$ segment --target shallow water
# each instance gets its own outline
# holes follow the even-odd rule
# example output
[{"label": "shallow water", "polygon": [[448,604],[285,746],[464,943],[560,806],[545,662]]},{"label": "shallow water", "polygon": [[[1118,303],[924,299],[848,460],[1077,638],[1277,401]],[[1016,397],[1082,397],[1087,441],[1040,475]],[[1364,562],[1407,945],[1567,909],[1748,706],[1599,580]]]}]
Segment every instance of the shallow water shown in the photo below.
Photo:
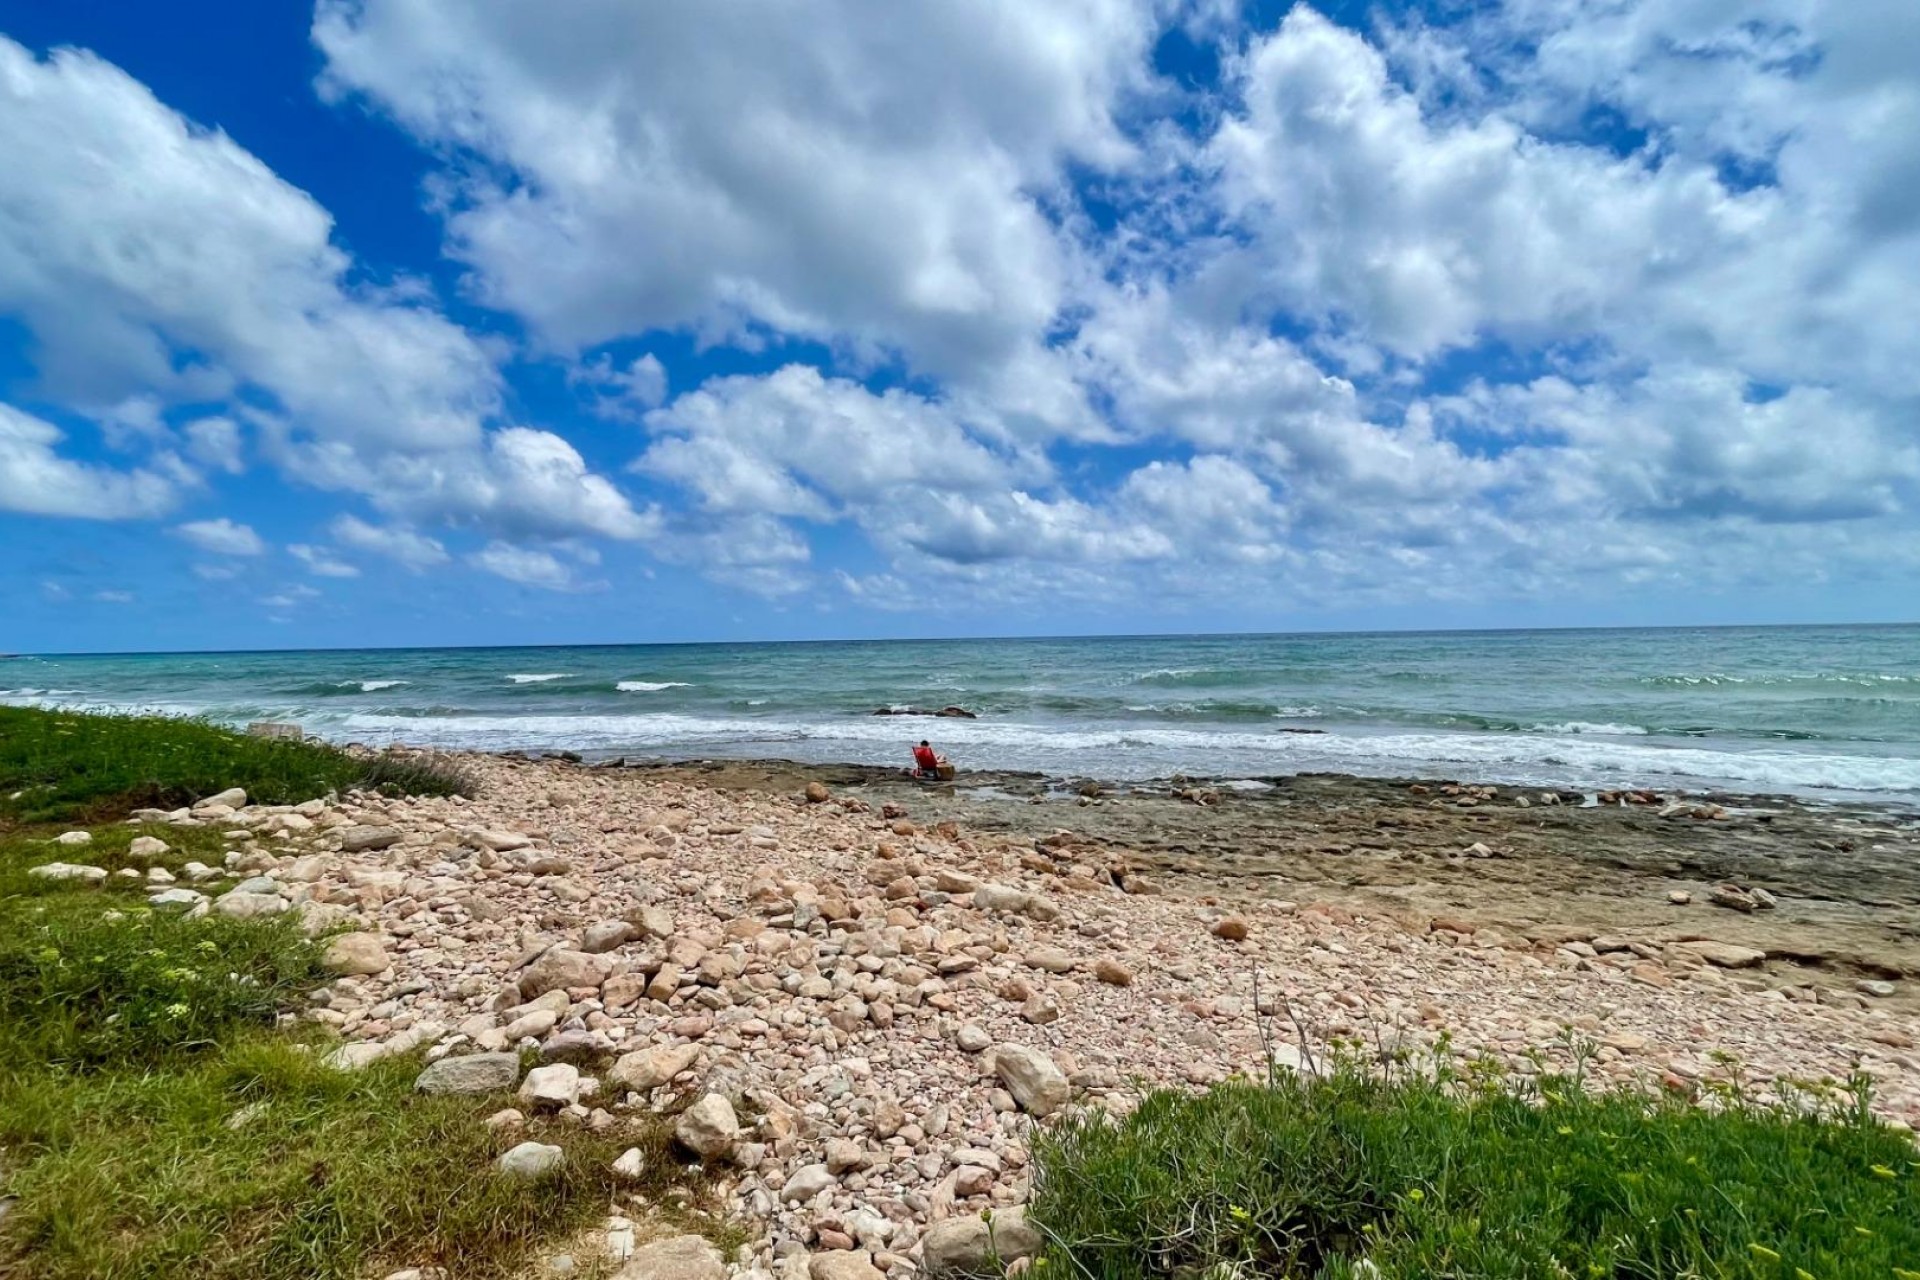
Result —
[{"label": "shallow water", "polygon": [[[1711,787],[1920,801],[1920,626],[1869,626],[815,643],[26,657],[0,662],[0,700],[157,709],[229,720],[287,719],[332,739],[616,753],[897,763],[918,738],[929,737],[964,766],[1141,779],[1184,771],[1221,777],[1329,770],[1368,774],[1434,774],[1549,785]],[[872,717],[876,706],[952,704],[980,713],[973,721]]]}]

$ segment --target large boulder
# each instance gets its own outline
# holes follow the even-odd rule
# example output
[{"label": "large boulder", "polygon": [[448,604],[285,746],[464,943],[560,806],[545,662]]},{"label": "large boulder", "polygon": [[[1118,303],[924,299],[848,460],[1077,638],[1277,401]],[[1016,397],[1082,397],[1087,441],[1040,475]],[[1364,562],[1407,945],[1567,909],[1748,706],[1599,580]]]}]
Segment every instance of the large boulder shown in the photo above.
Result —
[{"label": "large boulder", "polygon": [[204,798],[194,803],[191,808],[199,811],[221,805],[236,810],[246,807],[248,799],[245,789],[234,787]]},{"label": "large boulder", "polygon": [[628,1089],[643,1092],[669,1083],[673,1078],[692,1067],[699,1057],[699,1048],[695,1044],[657,1045],[620,1056],[606,1076],[613,1083]]},{"label": "large boulder", "polygon": [[613,1280],[726,1280],[728,1271],[719,1251],[712,1243],[697,1235],[682,1235],[643,1246],[633,1253],[615,1275]]},{"label": "large boulder", "polygon": [[608,976],[614,962],[610,957],[560,948],[545,953],[528,967],[519,980],[519,990],[524,1000],[530,1000],[551,991],[582,988],[599,988]]},{"label": "large boulder", "polygon": [[972,1215],[949,1218],[929,1226],[922,1240],[922,1269],[928,1277],[980,1277],[998,1275],[1006,1264],[1038,1255],[1044,1244],[1040,1233],[1026,1222],[1024,1210],[1018,1208],[994,1212],[988,1220]]},{"label": "large boulder", "polygon": [[1032,1047],[1004,1043],[991,1051],[994,1069],[1017,1103],[1036,1118],[1048,1116],[1066,1105],[1071,1095],[1070,1086],[1066,1076],[1048,1055]]},{"label": "large boulder", "polygon": [[368,976],[378,974],[390,967],[391,962],[378,935],[364,931],[339,935],[329,940],[323,953],[323,963],[331,971],[342,976]]},{"label": "large boulder", "polygon": [[429,1065],[415,1081],[416,1091],[432,1094],[485,1094],[512,1089],[519,1079],[520,1061],[517,1054],[503,1052],[450,1056]]}]

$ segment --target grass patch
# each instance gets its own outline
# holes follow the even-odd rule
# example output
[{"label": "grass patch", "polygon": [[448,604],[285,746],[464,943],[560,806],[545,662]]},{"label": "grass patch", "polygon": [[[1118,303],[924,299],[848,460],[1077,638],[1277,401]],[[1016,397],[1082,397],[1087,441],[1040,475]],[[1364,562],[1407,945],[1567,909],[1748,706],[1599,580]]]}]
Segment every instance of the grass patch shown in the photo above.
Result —
[{"label": "grass patch", "polygon": [[1745,1280],[1920,1280],[1920,1157],[1910,1136],[1884,1128],[1868,1116],[1864,1087],[1808,1107],[1806,1098],[1763,1101],[1730,1094],[1712,1108],[1640,1093],[1589,1094],[1573,1079],[1547,1078],[1530,1085],[1407,1076],[1384,1079],[1342,1069],[1326,1080],[1283,1078],[1268,1086],[1234,1083],[1197,1095],[1155,1092],[1125,1119],[1078,1118],[1037,1136],[1033,1219],[1051,1238],[1043,1274],[1101,1280],[1155,1277],[1510,1278],[1730,1277]]},{"label": "grass patch", "polygon": [[[91,827],[91,842],[69,848],[52,842],[82,812],[122,812],[130,804],[168,804],[239,784],[256,800],[301,800],[347,785],[434,792],[456,789],[452,775],[414,773],[411,761],[254,739],[190,723],[0,710],[0,772],[11,807],[0,811],[0,1202],[0,1274],[11,1280],[364,1280],[404,1266],[436,1266],[464,1280],[516,1276],[635,1192],[679,1206],[682,1223],[725,1239],[701,1179],[669,1154],[665,1122],[642,1114],[601,1135],[557,1120],[495,1134],[481,1122],[513,1097],[429,1097],[413,1093],[418,1056],[346,1074],[323,1063],[333,1043],[317,1028],[280,1025],[327,976],[293,914],[244,920],[168,915],[146,905],[148,866],[221,865],[229,845],[221,828],[119,823]],[[505,1179],[493,1165],[500,1152],[529,1137],[562,1146],[565,1165],[536,1184]],[[93,886],[28,877],[29,868],[58,860],[142,873]],[[639,1186],[615,1185],[610,1162],[632,1145],[646,1152],[648,1173]],[[130,841],[144,833],[171,846],[158,859],[132,857]]]},{"label": "grass patch", "polygon": [[473,793],[473,781],[444,759],[385,753],[361,756],[321,742],[256,738],[203,721],[151,716],[107,715],[0,706],[0,824],[107,821],[141,807],[175,808],[238,785],[255,804],[297,803],[333,792],[361,788],[393,794],[445,795]]},{"label": "grass patch", "polygon": [[[350,1075],[321,1066],[317,1049],[281,1034],[255,1033],[235,1038],[163,1071],[98,1073],[0,1070],[0,1141],[10,1167],[6,1191],[19,1198],[5,1221],[0,1273],[23,1280],[355,1280],[403,1266],[437,1265],[464,1280],[513,1275],[541,1248],[594,1221],[632,1187],[615,1184],[607,1166],[625,1147],[642,1146],[651,1175],[642,1189],[656,1198],[681,1185],[696,1203],[702,1190],[670,1156],[659,1128],[595,1136],[575,1126],[495,1135],[480,1122],[510,1098],[432,1098],[411,1092],[418,1061],[387,1061]],[[508,1181],[492,1168],[496,1154],[529,1137],[564,1146],[568,1160],[556,1174],[535,1184]]]}]

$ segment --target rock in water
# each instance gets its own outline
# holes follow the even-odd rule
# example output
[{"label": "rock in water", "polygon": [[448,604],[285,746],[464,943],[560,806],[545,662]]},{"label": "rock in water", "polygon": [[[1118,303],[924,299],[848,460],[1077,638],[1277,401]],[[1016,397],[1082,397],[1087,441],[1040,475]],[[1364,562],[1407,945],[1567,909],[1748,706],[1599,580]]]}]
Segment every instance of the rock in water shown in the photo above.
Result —
[{"label": "rock in water", "polygon": [[928,1277],[975,1277],[997,1274],[996,1260],[1001,1266],[1036,1256],[1044,1245],[1039,1232],[1027,1223],[1022,1209],[1012,1209],[993,1213],[989,1221],[975,1216],[953,1217],[931,1225],[923,1237],[922,1264]]},{"label": "rock in water", "polygon": [[560,1147],[528,1141],[517,1145],[500,1156],[496,1162],[500,1171],[508,1176],[525,1180],[536,1180],[557,1170],[564,1161],[564,1151]]},{"label": "rock in water", "polygon": [[323,962],[332,972],[345,976],[368,976],[377,974],[388,968],[391,962],[378,935],[364,932],[341,934],[329,941],[323,954]]},{"label": "rock in water", "polygon": [[818,781],[808,782],[805,791],[805,798],[809,804],[819,804],[827,802],[831,797],[831,793],[825,784]]},{"label": "rock in water", "polygon": [[636,1250],[615,1275],[613,1280],[726,1280],[728,1272],[720,1254],[713,1244],[698,1235],[683,1235],[649,1244]]},{"label": "rock in water", "polygon": [[736,1115],[729,1101],[721,1094],[709,1093],[682,1114],[675,1126],[674,1137],[683,1145],[705,1159],[717,1159],[730,1154],[739,1135],[739,1127]]},{"label": "rock in water", "polygon": [[483,1053],[443,1058],[428,1066],[415,1081],[416,1090],[431,1094],[484,1094],[512,1089],[519,1078],[520,1061],[515,1053]]},{"label": "rock in water", "polygon": [[1035,1117],[1045,1117],[1065,1106],[1071,1095],[1069,1082],[1051,1058],[1037,1049],[1015,1044],[1002,1044],[993,1050],[994,1069],[1017,1103]]}]

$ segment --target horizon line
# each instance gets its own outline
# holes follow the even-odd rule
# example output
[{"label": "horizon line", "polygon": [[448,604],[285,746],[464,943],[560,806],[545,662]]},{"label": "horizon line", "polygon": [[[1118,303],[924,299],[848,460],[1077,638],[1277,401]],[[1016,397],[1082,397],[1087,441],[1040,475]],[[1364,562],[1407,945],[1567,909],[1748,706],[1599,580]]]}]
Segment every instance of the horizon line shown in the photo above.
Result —
[{"label": "horizon line", "polygon": [[1748,623],[1653,624],[1510,627],[1395,628],[1268,631],[1081,633],[1005,635],[851,637],[745,640],[652,640],[472,645],[432,645],[341,646],[220,649],[98,650],[0,652],[0,661],[30,658],[200,656],[241,656],[266,654],[381,653],[547,649],[564,649],[975,643],[1081,641],[1270,639],[1413,635],[1506,635],[1619,631],[1719,631],[1742,630],[1887,629],[1920,626],[1920,619],[1894,622]]}]

